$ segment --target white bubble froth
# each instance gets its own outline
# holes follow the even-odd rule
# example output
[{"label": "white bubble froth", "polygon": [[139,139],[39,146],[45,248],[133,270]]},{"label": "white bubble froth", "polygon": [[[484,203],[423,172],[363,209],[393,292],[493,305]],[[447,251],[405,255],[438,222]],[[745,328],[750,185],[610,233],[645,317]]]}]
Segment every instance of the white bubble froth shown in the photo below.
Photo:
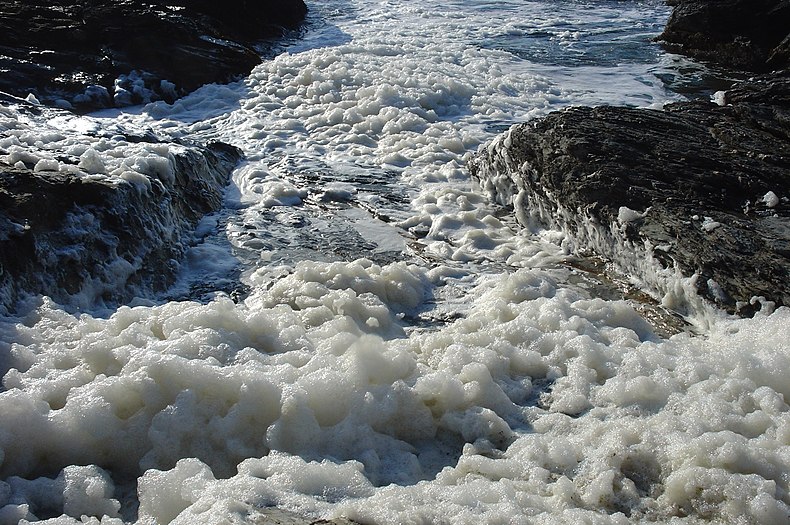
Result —
[{"label": "white bubble froth", "polygon": [[[255,509],[274,505],[313,517],[346,516],[364,523],[609,523],[662,522],[785,523],[789,513],[790,425],[789,415],[790,311],[786,307],[745,320],[717,319],[703,335],[681,334],[662,340],[627,302],[592,299],[557,280],[547,266],[563,257],[556,231],[536,237],[518,233],[471,184],[464,166],[466,155],[495,135],[487,126],[527,119],[562,105],[608,102],[659,105],[670,98],[643,65],[572,69],[527,63],[506,52],[468,45],[490,37],[523,31],[508,13],[477,11],[467,4],[425,7],[414,2],[384,3],[345,18],[339,8],[333,16],[338,30],[329,47],[297,48],[258,67],[247,80],[231,86],[208,86],[171,106],[159,103],[116,119],[128,126],[150,126],[164,134],[223,140],[243,148],[249,160],[235,172],[228,200],[245,220],[268,209],[297,207],[315,197],[323,202],[376,201],[355,183],[341,182],[315,187],[292,174],[317,162],[343,170],[351,166],[389,170],[412,195],[410,209],[396,212],[397,223],[365,222],[359,207],[343,213],[380,246],[403,246],[392,237],[420,233],[421,253],[410,262],[307,262],[271,269],[268,255],[246,276],[252,294],[238,305],[222,294],[209,303],[175,301],[155,306],[122,307],[109,317],[70,314],[48,300],[22,317],[0,322],[0,474],[0,524],[56,516],[49,523],[117,523],[134,517],[122,505],[136,498],[140,523],[224,523],[254,518]],[[155,177],[171,177],[168,151],[90,136],[94,118],[56,122],[43,131],[4,109],[3,161],[139,184],[142,192]],[[413,322],[427,311],[439,310],[453,286],[463,290],[444,322],[424,329]],[[535,26],[554,28],[560,17],[554,3],[533,5]],[[615,14],[603,7],[585,16],[620,16],[638,23],[645,12],[618,4]],[[69,150],[76,162],[64,165],[47,145]],[[555,37],[572,51],[578,37],[571,29]],[[635,220],[642,212],[622,209],[620,221]]]}]

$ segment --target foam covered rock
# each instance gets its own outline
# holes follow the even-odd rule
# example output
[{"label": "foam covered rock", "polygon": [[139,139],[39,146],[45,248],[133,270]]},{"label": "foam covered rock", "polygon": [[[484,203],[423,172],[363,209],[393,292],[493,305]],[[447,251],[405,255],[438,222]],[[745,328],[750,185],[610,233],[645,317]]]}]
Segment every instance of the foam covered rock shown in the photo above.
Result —
[{"label": "foam covered rock", "polygon": [[[578,253],[593,252],[613,260],[626,275],[639,279],[670,307],[692,314],[695,300],[679,287],[678,271],[697,293],[725,309],[748,314],[761,307],[757,296],[779,305],[789,304],[790,236],[786,228],[790,139],[784,125],[790,105],[790,81],[786,74],[744,82],[726,93],[726,107],[700,101],[669,105],[662,111],[609,107],[569,109],[514,128],[482,149],[469,168],[495,200],[513,206],[522,225],[533,229],[545,224],[568,232],[567,246]],[[764,198],[770,190],[776,198]]]},{"label": "foam covered rock", "polygon": [[217,143],[203,146],[164,142],[153,136],[138,136],[124,130],[102,130],[97,120],[39,108],[18,101],[2,109],[3,123],[0,132],[0,204],[0,269],[0,301],[5,309],[14,308],[17,301],[26,294],[45,294],[82,309],[114,303],[141,294],[162,289],[173,281],[179,262],[187,247],[194,226],[206,213],[216,210],[222,202],[222,192],[231,171],[240,158],[240,152],[233,147]]}]

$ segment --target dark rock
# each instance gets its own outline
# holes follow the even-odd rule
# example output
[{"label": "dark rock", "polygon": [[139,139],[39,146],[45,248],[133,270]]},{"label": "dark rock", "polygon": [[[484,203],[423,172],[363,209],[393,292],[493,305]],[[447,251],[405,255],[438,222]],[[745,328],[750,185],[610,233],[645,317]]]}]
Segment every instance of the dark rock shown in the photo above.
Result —
[{"label": "dark rock", "polygon": [[[173,281],[178,264],[189,245],[195,225],[204,215],[220,208],[224,189],[230,173],[242,156],[237,148],[219,142],[204,146],[170,144],[150,135],[116,135],[121,144],[134,144],[145,155],[145,147],[167,149],[157,160],[169,164],[164,169],[158,164],[136,166],[137,179],[126,179],[119,175],[95,173],[102,171],[98,166],[79,165],[68,153],[69,147],[96,144],[102,136],[65,139],[63,152],[56,158],[72,171],[55,170],[20,160],[15,162],[0,147],[0,310],[14,310],[19,299],[29,294],[46,294],[64,305],[79,309],[116,305],[138,295],[164,290]],[[55,115],[52,109],[38,117],[23,108],[22,112],[32,120],[43,122]],[[51,130],[38,127],[39,135],[52,134]],[[35,153],[33,147],[23,152]]]},{"label": "dark rock", "polygon": [[733,69],[740,69],[752,71],[766,71],[783,69],[790,66],[790,0],[674,0],[667,3],[676,6],[660,38],[671,50]]},{"label": "dark rock", "polygon": [[790,74],[762,78],[742,84],[725,94],[726,107],[700,101],[668,105],[664,111],[613,107],[573,108],[551,114],[543,119],[515,126],[469,163],[473,174],[498,202],[514,205],[521,221],[528,225],[542,224],[567,230],[574,251],[593,251],[615,262],[621,270],[665,298],[669,306],[682,308],[676,299],[677,271],[685,277],[696,275],[695,290],[702,296],[728,310],[747,314],[760,307],[749,304],[752,296],[762,296],[782,306],[790,304],[790,88]]},{"label": "dark rock", "polygon": [[261,61],[257,45],[264,40],[282,36],[284,28],[297,28],[308,10],[302,0],[230,0],[222,2],[203,0],[154,0],[146,2],[128,0],[46,1],[10,1],[0,2],[0,66],[5,72],[0,78],[0,90],[22,97],[31,93],[43,102],[84,110],[141,103],[161,99],[168,102],[206,83],[225,82],[248,72]]}]

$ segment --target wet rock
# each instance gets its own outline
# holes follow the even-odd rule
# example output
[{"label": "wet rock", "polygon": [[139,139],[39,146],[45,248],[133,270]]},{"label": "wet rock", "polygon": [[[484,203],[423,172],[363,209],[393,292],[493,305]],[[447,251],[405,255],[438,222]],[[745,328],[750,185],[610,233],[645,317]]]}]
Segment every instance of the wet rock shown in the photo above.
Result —
[{"label": "wet rock", "polygon": [[41,102],[81,110],[133,104],[162,99],[168,102],[206,83],[225,82],[248,72],[260,62],[260,46],[264,40],[281,37],[285,28],[296,28],[306,15],[306,7],[302,0],[230,0],[218,3],[205,0],[185,0],[140,2],[130,0],[46,1],[25,1],[14,0],[0,3],[0,67],[5,72],[0,78],[0,90],[22,97],[32,94]]},{"label": "wet rock", "polygon": [[[230,172],[242,156],[237,148],[220,143],[204,145],[183,145],[167,143],[150,134],[123,135],[114,130],[113,141],[138,147],[143,162],[147,146],[163,153],[148,169],[148,175],[136,174],[137,179],[109,174],[98,154],[86,148],[108,138],[99,136],[50,143],[43,146],[52,150],[59,144],[66,144],[51,158],[36,161],[34,147],[0,149],[0,310],[14,310],[19,299],[31,293],[47,295],[61,303],[75,309],[118,304],[137,296],[163,290],[173,281],[180,260],[189,246],[196,223],[206,214],[219,209]],[[36,116],[36,107],[20,110],[25,120],[44,122],[59,116],[51,110]],[[80,157],[70,157],[69,147],[88,151]],[[56,133],[40,124],[40,136]],[[124,159],[133,164],[136,158]],[[145,172],[144,163],[138,170]]]},{"label": "wet rock", "polygon": [[682,310],[694,307],[679,297],[679,277],[685,276],[699,295],[729,311],[749,314],[760,307],[751,300],[759,295],[779,305],[790,305],[790,79],[790,74],[754,79],[726,93],[721,100],[724,106],[702,101],[673,104],[659,110],[605,107],[569,109],[514,127],[478,154],[469,165],[473,174],[498,202],[514,206],[522,224],[533,227],[547,225],[567,231],[569,250],[594,252],[611,260],[626,274],[635,278],[664,299],[666,305]]},{"label": "wet rock", "polygon": [[756,71],[768,71],[790,67],[790,0],[669,0],[668,4],[676,6],[659,40],[663,41],[671,50],[697,58],[707,60],[729,68]]}]

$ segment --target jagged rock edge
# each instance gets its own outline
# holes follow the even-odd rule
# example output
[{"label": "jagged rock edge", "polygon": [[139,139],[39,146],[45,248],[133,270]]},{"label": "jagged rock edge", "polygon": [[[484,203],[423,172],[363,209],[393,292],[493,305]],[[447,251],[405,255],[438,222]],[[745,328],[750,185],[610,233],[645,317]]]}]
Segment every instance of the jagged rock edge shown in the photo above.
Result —
[{"label": "jagged rock edge", "polygon": [[716,308],[699,294],[696,285],[699,274],[684,275],[674,258],[672,266],[663,264],[650,240],[640,236],[642,243],[634,242],[626,232],[625,226],[615,220],[605,225],[585,209],[569,210],[543,188],[524,181],[529,178],[522,175],[530,166],[516,166],[508,154],[510,135],[516,127],[530,124],[517,124],[495,139],[469,161],[469,168],[473,177],[494,202],[513,209],[520,224],[533,232],[546,228],[562,231],[565,236],[562,247],[569,252],[583,255],[593,253],[606,259],[622,274],[667,308],[681,315],[693,324],[705,325],[710,317],[716,315]]},{"label": "jagged rock edge", "polygon": [[[171,158],[176,180],[168,187],[159,179],[151,178],[152,189],[158,196],[143,194],[137,186],[125,181],[112,188],[104,183],[92,183],[107,187],[98,190],[111,193],[107,202],[89,206],[73,205],[66,213],[89,214],[96,220],[94,241],[109,249],[115,260],[96,261],[93,245],[85,246],[79,238],[74,245],[86,252],[86,258],[69,265],[62,255],[53,257],[53,247],[68,248],[56,244],[69,236],[64,233],[69,224],[44,232],[24,232],[2,242],[5,253],[14,252],[12,257],[29,256],[28,262],[20,272],[3,271],[0,275],[0,310],[14,311],[19,303],[30,296],[47,295],[71,308],[90,309],[102,304],[109,306],[125,302],[139,295],[161,291],[173,282],[180,261],[192,242],[194,227],[205,214],[218,210],[232,170],[242,158],[240,149],[221,143],[213,143],[206,146],[187,146]],[[116,270],[127,273],[122,280],[110,270],[113,263]],[[19,247],[26,245],[33,253],[22,253]]]}]

